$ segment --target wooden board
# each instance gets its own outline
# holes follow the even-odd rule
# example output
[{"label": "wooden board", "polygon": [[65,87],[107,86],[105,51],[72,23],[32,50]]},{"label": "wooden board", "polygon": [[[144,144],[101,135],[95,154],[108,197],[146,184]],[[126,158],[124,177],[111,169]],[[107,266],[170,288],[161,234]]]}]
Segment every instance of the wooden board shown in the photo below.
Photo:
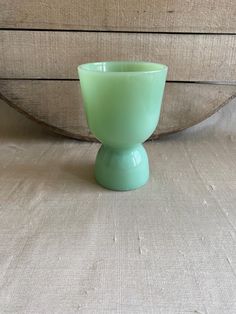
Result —
[{"label": "wooden board", "polygon": [[[12,106],[39,122],[50,127],[55,131],[73,138],[91,140],[95,139],[89,131],[82,106],[82,102],[79,85],[79,81],[53,81],[31,80],[0,80],[0,89],[3,99]],[[159,135],[178,131],[191,126],[207,118],[236,95],[236,85],[190,84],[192,83],[167,83],[161,116],[159,125],[152,138],[158,137]]]},{"label": "wooden board", "polygon": [[133,0],[111,0],[107,1],[101,0],[46,0],[42,1],[22,0],[0,0],[0,28],[65,29],[88,30],[111,30],[116,31],[171,32],[226,33],[236,33],[236,4],[235,0],[215,0],[214,2],[209,0],[195,0],[191,1],[187,0],[147,0],[143,1]]},{"label": "wooden board", "polygon": [[29,78],[72,79],[77,78],[77,65],[81,63],[102,60],[146,60],[163,63],[169,66],[168,80],[175,81],[231,81],[236,79],[236,36],[232,35],[194,35],[123,33],[79,32],[16,31],[0,31],[0,38],[1,43],[0,50],[0,77],[5,78]]}]

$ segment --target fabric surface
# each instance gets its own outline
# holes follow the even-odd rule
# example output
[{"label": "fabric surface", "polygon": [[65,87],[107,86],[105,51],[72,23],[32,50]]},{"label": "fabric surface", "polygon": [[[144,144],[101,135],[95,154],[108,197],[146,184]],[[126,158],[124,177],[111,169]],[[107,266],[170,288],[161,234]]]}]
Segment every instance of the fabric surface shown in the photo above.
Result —
[{"label": "fabric surface", "polygon": [[77,313],[158,313],[162,314],[183,313],[213,314],[236,313],[236,121],[236,101],[203,123],[180,134],[164,137],[160,141],[145,143],[149,155],[151,172],[149,183],[141,189],[128,192],[117,192],[106,190],[96,184],[93,177],[93,164],[99,144],[79,142],[48,133],[9,108],[4,103],[0,103],[0,307],[0,313],[64,313],[68,314]]}]

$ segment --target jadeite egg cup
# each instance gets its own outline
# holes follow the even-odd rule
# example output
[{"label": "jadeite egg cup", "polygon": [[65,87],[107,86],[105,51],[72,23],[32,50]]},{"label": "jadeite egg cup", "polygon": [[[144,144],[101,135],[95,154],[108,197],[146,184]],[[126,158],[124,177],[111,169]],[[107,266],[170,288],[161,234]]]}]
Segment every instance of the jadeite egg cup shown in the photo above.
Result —
[{"label": "jadeite egg cup", "polygon": [[144,185],[147,181],[149,177],[149,166],[147,154],[142,144],[154,131],[158,123],[167,72],[167,66],[160,64],[145,62],[99,62],[85,64],[78,66],[78,70],[84,106],[89,127],[91,131],[102,144],[96,158],[95,169],[95,175],[97,182],[108,189],[117,190],[130,190],[138,188]]}]

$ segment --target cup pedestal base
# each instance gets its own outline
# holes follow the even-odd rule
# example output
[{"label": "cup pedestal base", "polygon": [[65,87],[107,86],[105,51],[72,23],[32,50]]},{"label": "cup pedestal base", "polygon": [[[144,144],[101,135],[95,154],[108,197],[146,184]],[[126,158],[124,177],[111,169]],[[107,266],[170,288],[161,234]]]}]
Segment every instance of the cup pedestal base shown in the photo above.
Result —
[{"label": "cup pedestal base", "polygon": [[100,148],[96,158],[95,169],[95,176],[98,183],[104,187],[113,190],[117,190],[124,191],[136,189],[144,185],[148,181],[149,175],[149,166],[147,154],[145,149],[142,144],[140,144],[126,148],[113,148],[103,145]]}]

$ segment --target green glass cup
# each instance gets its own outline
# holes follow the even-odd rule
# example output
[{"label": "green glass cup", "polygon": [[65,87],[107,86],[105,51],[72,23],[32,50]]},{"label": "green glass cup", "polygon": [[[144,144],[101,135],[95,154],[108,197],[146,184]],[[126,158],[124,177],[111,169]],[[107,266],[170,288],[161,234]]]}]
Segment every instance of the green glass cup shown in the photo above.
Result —
[{"label": "green glass cup", "polygon": [[78,72],[80,80],[83,101],[89,128],[98,140],[103,143],[96,157],[95,170],[95,175],[97,182],[108,189],[117,190],[131,190],[140,187],[146,183],[149,177],[149,166],[147,154],[142,144],[153,132],[158,124],[167,71],[167,66],[165,65],[147,62],[134,62],[102,62],[83,64],[78,66]]}]

